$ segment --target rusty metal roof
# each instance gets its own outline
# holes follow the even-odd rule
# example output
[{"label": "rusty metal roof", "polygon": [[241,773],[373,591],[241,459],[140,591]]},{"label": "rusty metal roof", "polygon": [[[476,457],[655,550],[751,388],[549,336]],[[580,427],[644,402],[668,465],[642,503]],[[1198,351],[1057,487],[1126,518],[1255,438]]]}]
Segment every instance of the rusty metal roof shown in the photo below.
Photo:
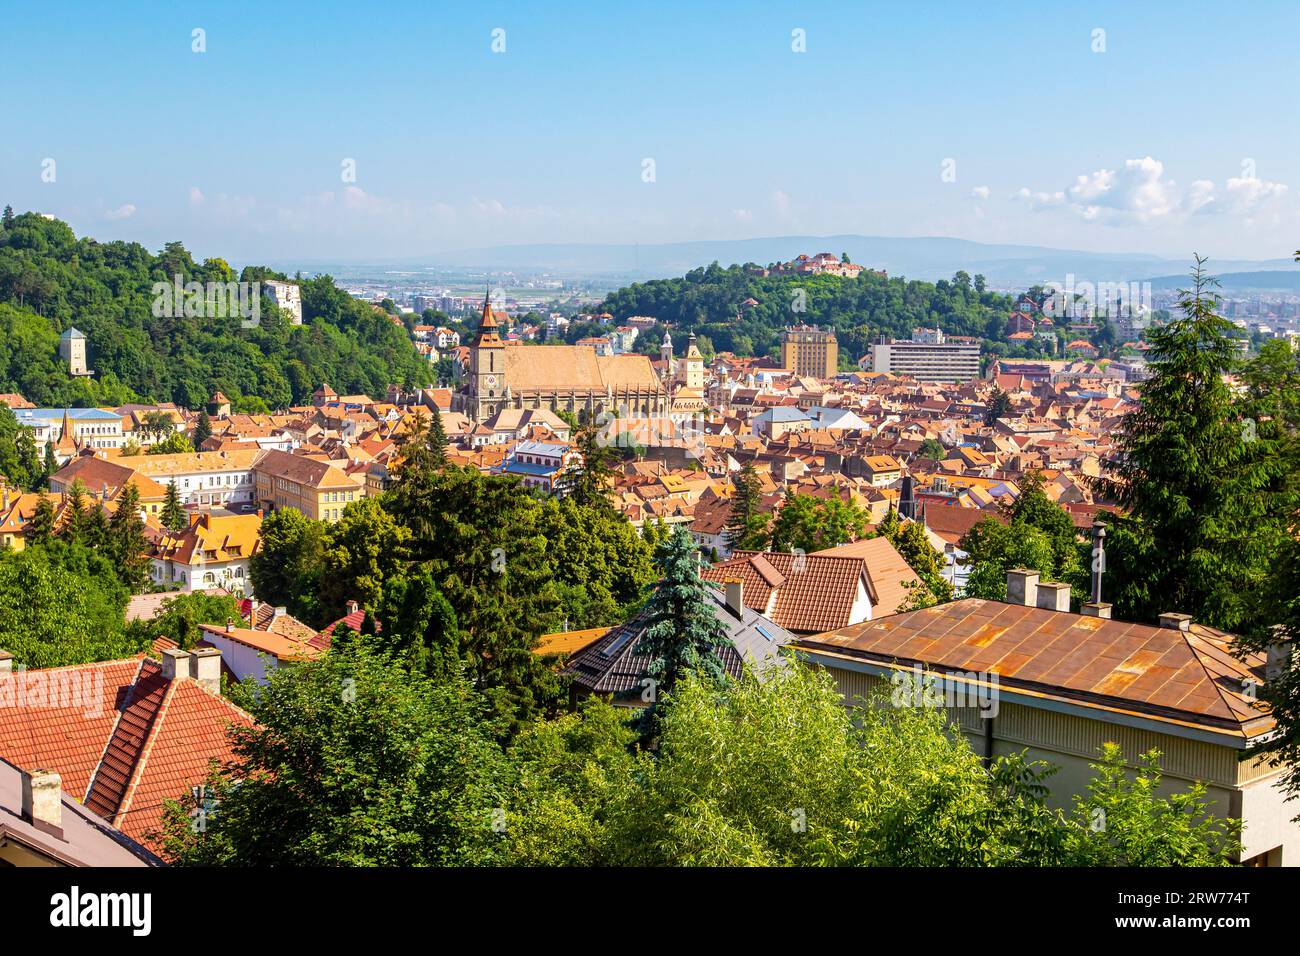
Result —
[{"label": "rusty metal roof", "polygon": [[1265,660],[1263,654],[1240,655],[1231,648],[1234,636],[1196,623],[1187,631],[971,598],[899,614],[797,640],[798,649],[812,653],[822,651],[884,663],[918,664],[934,670],[996,673],[1001,687],[1016,689],[1254,736],[1273,727],[1265,705],[1252,700],[1250,684],[1263,685]]}]

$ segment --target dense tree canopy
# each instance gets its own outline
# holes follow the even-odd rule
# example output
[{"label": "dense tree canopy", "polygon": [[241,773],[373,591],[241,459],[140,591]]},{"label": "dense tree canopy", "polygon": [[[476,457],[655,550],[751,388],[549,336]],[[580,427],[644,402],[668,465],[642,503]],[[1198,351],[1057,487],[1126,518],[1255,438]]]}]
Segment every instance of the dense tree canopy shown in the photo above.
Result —
[{"label": "dense tree canopy", "polygon": [[[169,243],[156,255],[135,243],[77,238],[65,223],[26,212],[0,228],[0,391],[17,391],[40,406],[120,405],[132,400],[173,401],[191,409],[200,407],[219,389],[235,402],[255,398],[271,409],[305,403],[316,386],[325,381],[342,392],[382,395],[389,384],[427,384],[433,379],[429,364],[417,354],[404,329],[336,287],[328,275],[301,280],[304,326],[293,327],[268,298],[261,301],[260,325],[243,329],[241,316],[207,317],[155,315],[155,282],[227,282],[239,279],[220,258],[197,263],[180,243]],[[59,335],[73,325],[88,336],[92,378],[70,376],[58,355]],[[242,277],[250,281],[279,276],[263,268],[249,267]]]},{"label": "dense tree canopy", "polygon": [[[907,339],[915,327],[938,327],[950,333],[1003,341],[1013,301],[1009,296],[978,289],[967,274],[934,283],[886,277],[865,269],[855,280],[826,275],[758,275],[739,265],[723,268],[716,263],[687,272],[684,277],[635,283],[608,295],[601,308],[621,320],[633,315],[649,315],[670,326],[707,336],[715,349],[743,354],[770,354],[777,345],[781,328],[800,322],[835,328],[843,367],[850,367],[881,333]],[[759,304],[743,309],[742,303],[751,297]],[[651,343],[657,347],[662,334]]]}]

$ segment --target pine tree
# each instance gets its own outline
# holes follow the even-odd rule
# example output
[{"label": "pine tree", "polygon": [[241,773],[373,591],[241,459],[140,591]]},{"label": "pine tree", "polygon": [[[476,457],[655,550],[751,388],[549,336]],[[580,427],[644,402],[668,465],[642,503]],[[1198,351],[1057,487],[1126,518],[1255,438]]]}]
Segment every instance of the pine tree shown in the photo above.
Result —
[{"label": "pine tree", "polygon": [[1109,535],[1107,582],[1113,582],[1116,616],[1152,620],[1165,610],[1191,614],[1199,622],[1229,630],[1255,627],[1263,605],[1254,597],[1270,580],[1275,557],[1289,543],[1288,521],[1295,512],[1295,499],[1289,492],[1288,462],[1271,423],[1256,422],[1249,416],[1250,402],[1236,400],[1225,378],[1237,368],[1239,351],[1234,326],[1217,314],[1216,281],[1204,274],[1204,259],[1197,256],[1192,288],[1182,292],[1181,317],[1149,333],[1151,377],[1140,384],[1140,406],[1125,417],[1117,436],[1117,454],[1109,477],[1098,482],[1100,493],[1122,506]]},{"label": "pine tree", "polygon": [[663,578],[647,602],[645,625],[638,642],[637,653],[651,658],[645,673],[653,682],[654,699],[642,722],[642,734],[647,740],[656,737],[664,698],[670,695],[680,679],[689,671],[695,671],[709,679],[721,681],[726,673],[721,651],[727,642],[727,630],[715,613],[709,585],[698,575],[699,555],[690,534],[680,524],[657,549],[656,560],[663,572]]},{"label": "pine tree", "polygon": [[55,514],[52,502],[43,490],[39,495],[36,508],[26,528],[26,538],[28,546],[36,546],[48,544],[54,538]]},{"label": "pine tree", "polygon": [[60,536],[69,542],[74,543],[80,542],[85,521],[86,511],[84,494],[85,490],[84,485],[79,479],[74,479],[65,500],[64,517]]},{"label": "pine tree", "polygon": [[169,530],[175,532],[181,531],[186,527],[187,515],[182,505],[177,487],[173,479],[168,484],[160,521]]},{"label": "pine tree", "polygon": [[148,543],[144,533],[144,523],[140,516],[140,498],[138,489],[134,483],[128,483],[118,497],[117,508],[110,523],[110,548],[117,563],[119,575],[125,585],[134,591],[143,586],[147,579],[148,557],[146,553]]},{"label": "pine tree", "polygon": [[208,414],[205,409],[201,409],[198,415],[193,438],[193,444],[195,448],[199,448],[212,434],[211,422]]},{"label": "pine tree", "polygon": [[447,463],[447,453],[448,441],[440,411],[435,408],[432,415],[431,424],[428,434],[428,444],[430,459],[434,467],[439,469],[445,467]]},{"label": "pine tree", "polygon": [[753,461],[745,464],[733,480],[734,488],[729,516],[725,528],[725,537],[730,550],[762,550],[766,543],[766,518],[760,513],[761,489]]},{"label": "pine tree", "polygon": [[97,551],[104,551],[109,543],[109,520],[103,507],[102,502],[97,500],[89,510],[83,522],[81,532],[81,541],[87,547]]},{"label": "pine tree", "polygon": [[987,402],[984,423],[987,427],[994,425],[998,419],[1008,416],[1012,410],[1012,405],[1009,395],[995,384],[994,390]]},{"label": "pine tree", "polygon": [[44,453],[44,481],[41,483],[41,487],[48,487],[49,483],[49,477],[58,471],[58,466],[52,441],[47,441]]}]

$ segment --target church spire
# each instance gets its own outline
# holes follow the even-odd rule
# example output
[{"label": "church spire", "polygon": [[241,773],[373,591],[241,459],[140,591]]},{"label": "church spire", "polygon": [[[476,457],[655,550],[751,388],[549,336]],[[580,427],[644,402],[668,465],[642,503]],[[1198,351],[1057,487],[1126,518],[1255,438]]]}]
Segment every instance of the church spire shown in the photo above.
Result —
[{"label": "church spire", "polygon": [[485,297],[480,324],[475,341],[475,346],[490,345],[499,345],[501,342],[491,303],[490,289],[485,292]]}]

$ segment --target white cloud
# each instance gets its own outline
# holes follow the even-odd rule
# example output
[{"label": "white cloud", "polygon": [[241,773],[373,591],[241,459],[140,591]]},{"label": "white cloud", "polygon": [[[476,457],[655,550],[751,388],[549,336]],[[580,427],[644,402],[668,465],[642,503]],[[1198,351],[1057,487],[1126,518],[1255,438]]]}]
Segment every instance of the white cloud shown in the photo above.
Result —
[{"label": "white cloud", "polygon": [[1175,181],[1165,178],[1163,163],[1149,156],[1127,161],[1121,170],[1098,170],[1092,174],[1079,176],[1068,192],[1072,208],[1086,219],[1108,216],[1147,222],[1163,218],[1177,211],[1180,205],[1180,196]]},{"label": "white cloud", "polygon": [[987,200],[991,193],[991,189],[986,185],[981,185],[973,188],[971,192],[972,197],[982,200]]},{"label": "white cloud", "polygon": [[1062,206],[1086,221],[1104,222],[1117,225],[1127,224],[1150,225],[1162,222],[1181,222],[1195,213],[1221,211],[1245,215],[1282,196],[1287,186],[1252,178],[1235,178],[1227,180],[1225,191],[1220,192],[1213,180],[1196,179],[1185,189],[1166,176],[1164,163],[1150,156],[1139,159],[1130,159],[1119,169],[1099,169],[1092,173],[1079,176],[1065,192],[1035,192],[1023,187],[1015,197],[1027,201],[1033,209]]},{"label": "white cloud", "polygon": [[1281,197],[1288,190],[1285,185],[1267,181],[1253,178],[1229,178],[1226,183],[1226,205],[1229,211],[1240,214],[1252,213],[1258,207]]},{"label": "white cloud", "polygon": [[105,213],[105,218],[111,221],[127,219],[133,216],[136,211],[136,205],[127,203]]},{"label": "white cloud", "polygon": [[189,203],[193,206],[199,206],[203,204],[205,200],[203,192],[196,186],[191,186],[189,190]]},{"label": "white cloud", "polygon": [[789,195],[783,190],[777,188],[772,195],[772,201],[778,215],[785,216],[790,212],[791,202]]}]

